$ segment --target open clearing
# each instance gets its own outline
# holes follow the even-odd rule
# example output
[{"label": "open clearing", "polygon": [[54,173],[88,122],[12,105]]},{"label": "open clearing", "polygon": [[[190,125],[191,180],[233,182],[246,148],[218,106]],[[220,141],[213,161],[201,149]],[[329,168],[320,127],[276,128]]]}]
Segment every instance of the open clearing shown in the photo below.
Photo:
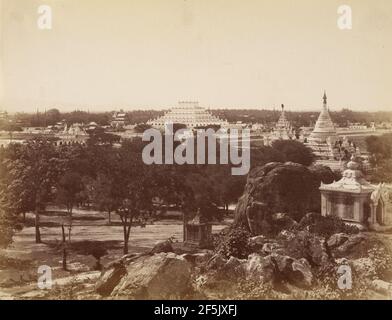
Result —
[{"label": "open clearing", "polygon": [[[118,217],[112,213],[111,225],[108,221],[108,213],[86,210],[75,210],[73,216],[73,225],[71,235],[71,243],[68,247],[67,267],[68,271],[62,270],[62,248],[61,241],[62,237],[61,224],[68,225],[69,221],[64,212],[57,210],[48,212],[41,216],[41,235],[43,243],[35,244],[35,229],[33,225],[33,214],[28,214],[26,218],[27,222],[22,231],[16,233],[13,238],[13,242],[7,249],[0,249],[0,299],[6,299],[18,296],[23,296],[32,290],[37,289],[38,267],[44,265],[50,266],[52,270],[52,277],[55,284],[61,285],[63,279],[65,283],[70,278],[75,278],[82,273],[93,278],[97,277],[100,273],[92,271],[97,261],[93,256],[83,252],[86,242],[92,247],[104,247],[108,252],[101,260],[103,265],[121,257],[123,253],[123,230]],[[175,242],[182,242],[183,236],[183,229],[182,220],[176,219],[163,219],[154,222],[150,221],[145,227],[133,226],[131,232],[129,243],[129,253],[138,253],[147,251],[153,247],[157,242],[165,240],[172,236],[176,237]],[[226,220],[218,225],[213,225],[213,233],[216,233],[229,224],[231,220]]]}]

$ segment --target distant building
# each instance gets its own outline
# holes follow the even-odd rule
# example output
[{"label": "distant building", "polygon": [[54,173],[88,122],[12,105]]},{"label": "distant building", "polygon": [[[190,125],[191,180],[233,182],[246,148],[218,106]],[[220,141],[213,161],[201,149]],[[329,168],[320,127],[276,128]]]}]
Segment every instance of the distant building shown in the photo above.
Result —
[{"label": "distant building", "polygon": [[0,121],[3,120],[7,120],[8,118],[8,113],[4,110],[0,110]]},{"label": "distant building", "polygon": [[62,132],[55,135],[56,138],[59,138],[58,142],[55,144],[60,145],[85,144],[89,137],[88,133],[85,130],[83,125],[78,123],[75,123],[68,127],[67,125],[65,126],[63,131]]},{"label": "distant building", "polygon": [[178,124],[183,124],[189,129],[200,127],[204,127],[213,125],[217,125],[225,128],[228,124],[228,122],[217,117],[213,115],[200,106],[198,102],[192,101],[180,101],[177,106],[168,111],[161,117],[146,122],[153,127],[163,129],[167,123]]},{"label": "distant building", "polygon": [[122,128],[125,126],[126,118],[126,113],[122,110],[118,111],[120,112],[114,112],[112,118],[111,122],[111,126],[114,128]]},{"label": "distant building", "polygon": [[295,138],[295,132],[292,127],[291,124],[286,117],[285,110],[284,111],[284,106],[282,103],[281,107],[282,109],[281,114],[270,137],[273,140],[290,140]]}]

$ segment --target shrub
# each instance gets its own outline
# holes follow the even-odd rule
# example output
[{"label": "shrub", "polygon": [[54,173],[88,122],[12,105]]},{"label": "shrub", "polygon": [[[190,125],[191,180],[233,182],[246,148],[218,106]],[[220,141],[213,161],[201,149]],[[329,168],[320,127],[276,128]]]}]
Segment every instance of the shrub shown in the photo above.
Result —
[{"label": "shrub", "polygon": [[250,235],[249,231],[241,227],[234,227],[222,231],[215,240],[214,246],[216,252],[223,255],[228,258],[232,256],[242,259],[242,258],[246,258],[251,253],[251,249],[249,241]]},{"label": "shrub", "polygon": [[368,250],[368,255],[369,257],[373,262],[376,268],[376,272],[378,277],[382,279],[385,275],[387,272],[391,272],[392,267],[392,259],[391,252],[384,246],[374,246],[374,247]]},{"label": "shrub", "polygon": [[359,229],[355,226],[350,225],[345,223],[342,219],[336,216],[328,216],[324,217],[317,213],[309,213],[304,217],[296,227],[297,230],[307,230],[312,233],[314,233],[327,238],[336,233],[340,233],[355,234],[359,232]]},{"label": "shrub", "polygon": [[10,242],[11,244],[14,229],[13,229],[12,225],[12,221],[7,217],[4,211],[0,209],[0,248],[3,247],[7,247]]}]

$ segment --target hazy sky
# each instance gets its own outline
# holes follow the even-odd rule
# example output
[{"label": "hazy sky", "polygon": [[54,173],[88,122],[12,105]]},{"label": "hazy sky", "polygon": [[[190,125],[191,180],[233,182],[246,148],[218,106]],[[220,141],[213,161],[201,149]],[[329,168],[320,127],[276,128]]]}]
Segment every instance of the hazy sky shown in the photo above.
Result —
[{"label": "hazy sky", "polygon": [[[82,108],[92,111],[110,110],[122,107],[127,109],[168,107],[176,104],[178,100],[199,100],[201,105],[209,107],[278,107],[282,102],[291,110],[320,108],[322,93],[326,89],[332,110],[347,107],[357,110],[388,110],[392,105],[392,0],[138,0],[0,0],[1,4],[0,105],[11,112],[57,107],[63,110]],[[340,30],[337,26],[337,7],[343,4],[351,5],[354,24],[352,30]],[[53,12],[53,30],[39,30],[37,26],[38,7],[43,4],[51,5]]]}]

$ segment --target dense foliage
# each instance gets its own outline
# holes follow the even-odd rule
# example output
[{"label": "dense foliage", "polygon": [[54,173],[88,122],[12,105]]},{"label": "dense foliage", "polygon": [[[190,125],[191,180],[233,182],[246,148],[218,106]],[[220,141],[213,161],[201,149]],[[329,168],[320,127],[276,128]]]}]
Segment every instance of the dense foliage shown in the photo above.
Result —
[{"label": "dense foliage", "polygon": [[248,257],[252,250],[249,240],[251,235],[245,228],[237,227],[234,227],[222,230],[220,234],[216,237],[215,242],[215,252],[220,254],[228,258],[231,256],[242,259]]},{"label": "dense foliage", "polygon": [[370,161],[374,168],[371,174],[370,178],[373,182],[377,183],[382,182],[392,182],[392,134],[385,134],[381,136],[370,136],[366,138],[367,149],[371,156]]}]

